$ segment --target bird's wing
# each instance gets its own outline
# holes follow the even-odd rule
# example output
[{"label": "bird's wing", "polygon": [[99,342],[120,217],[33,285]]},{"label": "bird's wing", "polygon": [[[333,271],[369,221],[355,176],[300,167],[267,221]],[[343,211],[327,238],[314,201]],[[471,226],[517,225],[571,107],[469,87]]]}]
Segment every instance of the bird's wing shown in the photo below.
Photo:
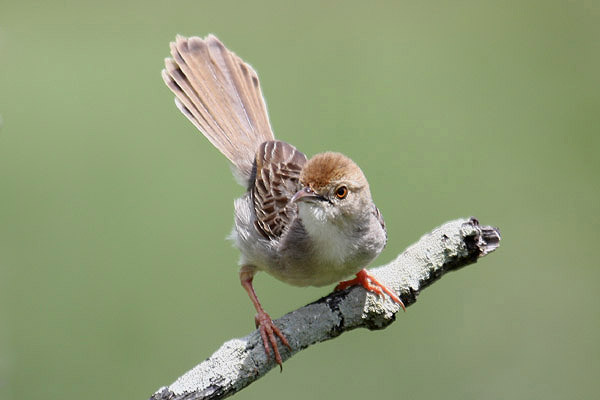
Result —
[{"label": "bird's wing", "polygon": [[269,141],[260,145],[255,159],[254,170],[254,180],[249,188],[252,196],[256,216],[255,227],[260,234],[267,239],[275,239],[281,236],[297,213],[297,206],[289,202],[292,197],[301,187],[299,180],[301,170],[307,160],[306,156],[290,144],[280,141]]},{"label": "bird's wing", "polygon": [[386,245],[387,243],[387,232],[385,222],[381,213],[378,207],[374,205],[374,214],[381,226],[385,234],[385,235]]}]

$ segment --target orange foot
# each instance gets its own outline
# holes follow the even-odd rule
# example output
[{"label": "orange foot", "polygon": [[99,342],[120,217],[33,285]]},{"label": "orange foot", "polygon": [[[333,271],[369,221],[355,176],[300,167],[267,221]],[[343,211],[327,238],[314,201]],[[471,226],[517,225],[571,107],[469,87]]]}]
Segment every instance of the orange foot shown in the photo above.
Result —
[{"label": "orange foot", "polygon": [[366,290],[382,296],[384,292],[390,296],[392,300],[399,304],[405,312],[406,311],[405,307],[403,303],[399,297],[391,290],[381,283],[377,281],[374,277],[369,274],[366,269],[363,269],[356,274],[356,278],[346,281],[341,282],[336,286],[335,290],[343,290],[351,286],[359,285],[363,286]]},{"label": "orange foot", "polygon": [[275,359],[281,370],[282,370],[282,360],[277,346],[276,335],[281,341],[281,342],[291,350],[289,343],[282,333],[273,322],[269,315],[263,311],[256,314],[255,319],[256,326],[260,332],[267,357],[269,359],[271,352],[271,346],[275,355]]}]

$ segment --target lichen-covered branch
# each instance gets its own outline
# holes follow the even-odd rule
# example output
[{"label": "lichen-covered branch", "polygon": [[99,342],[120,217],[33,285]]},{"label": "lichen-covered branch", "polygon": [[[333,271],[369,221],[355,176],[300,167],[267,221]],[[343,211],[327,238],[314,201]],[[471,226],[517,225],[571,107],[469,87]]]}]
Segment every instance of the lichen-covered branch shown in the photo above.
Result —
[{"label": "lichen-covered branch", "polygon": [[[420,291],[442,277],[445,273],[476,262],[479,258],[493,251],[499,246],[500,236],[497,228],[481,226],[474,217],[448,222],[422,237],[390,263],[370,271],[378,280],[397,293],[407,307],[414,303]],[[334,338],[345,332],[356,328],[381,329],[393,322],[400,307],[388,298],[379,297],[367,292],[361,287],[353,287],[346,290],[333,293],[286,315],[275,321],[289,341],[292,351],[283,346],[279,347],[284,361],[313,344]],[[222,399],[237,392],[261,377],[276,365],[272,358],[267,358],[258,332],[254,331],[246,337],[227,341],[210,357],[183,375],[168,387],[160,388],[150,400],[183,399]]]}]

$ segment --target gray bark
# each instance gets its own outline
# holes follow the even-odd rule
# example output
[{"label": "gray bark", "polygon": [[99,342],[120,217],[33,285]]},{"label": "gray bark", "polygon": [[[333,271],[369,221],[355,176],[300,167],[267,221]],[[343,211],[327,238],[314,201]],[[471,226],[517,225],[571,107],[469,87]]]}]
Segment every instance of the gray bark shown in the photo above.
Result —
[{"label": "gray bark", "polygon": [[[499,247],[500,235],[498,228],[480,226],[475,217],[448,222],[422,237],[394,260],[386,265],[370,270],[371,274],[399,295],[406,307],[412,305],[420,291],[442,277],[445,273],[473,263]],[[289,341],[292,351],[280,345],[281,356],[284,361],[313,344],[335,338],[344,332],[363,327],[373,330],[385,328],[395,320],[395,315],[401,308],[387,297],[377,296],[367,292],[361,287],[352,287],[342,291],[332,293],[314,302],[287,314],[275,321]],[[161,387],[150,400],[177,399],[222,399],[239,391],[261,377],[277,365],[271,357],[267,359],[259,332],[255,331],[245,337],[227,341],[211,356],[187,372],[167,387]]]}]

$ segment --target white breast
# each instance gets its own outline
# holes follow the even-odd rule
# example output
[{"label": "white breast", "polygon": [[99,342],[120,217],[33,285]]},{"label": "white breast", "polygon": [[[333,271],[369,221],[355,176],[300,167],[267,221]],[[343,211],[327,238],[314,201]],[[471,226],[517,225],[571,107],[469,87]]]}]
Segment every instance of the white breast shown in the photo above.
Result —
[{"label": "white breast", "polygon": [[319,254],[320,262],[330,265],[334,268],[343,268],[352,254],[354,244],[344,232],[342,227],[328,221],[326,213],[323,208],[300,203],[299,206],[299,215],[306,230],[314,246],[315,253]]}]

